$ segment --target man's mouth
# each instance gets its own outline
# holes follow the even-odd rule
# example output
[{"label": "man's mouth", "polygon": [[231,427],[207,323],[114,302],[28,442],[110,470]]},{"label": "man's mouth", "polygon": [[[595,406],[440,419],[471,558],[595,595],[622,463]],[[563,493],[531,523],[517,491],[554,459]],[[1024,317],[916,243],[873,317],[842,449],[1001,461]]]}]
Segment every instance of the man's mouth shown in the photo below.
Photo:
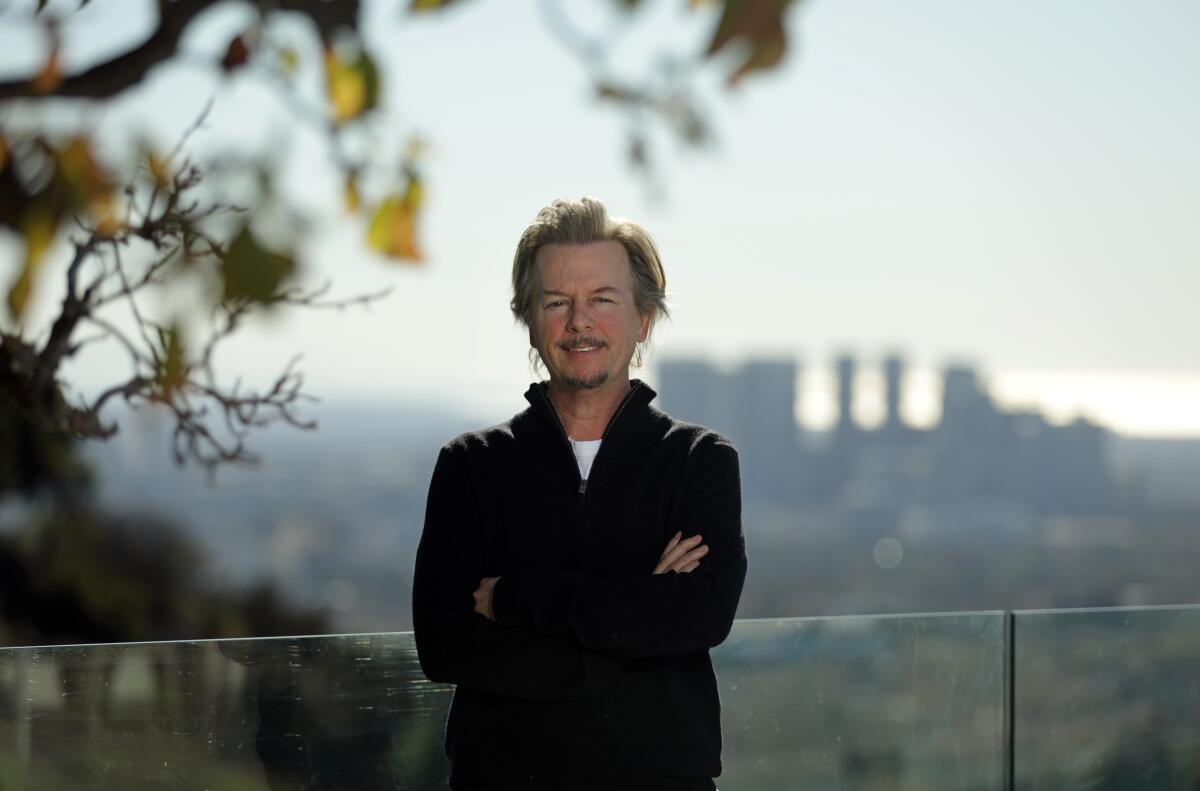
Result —
[{"label": "man's mouth", "polygon": [[564,344],[560,347],[569,352],[582,353],[587,353],[598,349],[604,346],[603,342],[589,340],[588,342],[584,343],[568,344]]}]

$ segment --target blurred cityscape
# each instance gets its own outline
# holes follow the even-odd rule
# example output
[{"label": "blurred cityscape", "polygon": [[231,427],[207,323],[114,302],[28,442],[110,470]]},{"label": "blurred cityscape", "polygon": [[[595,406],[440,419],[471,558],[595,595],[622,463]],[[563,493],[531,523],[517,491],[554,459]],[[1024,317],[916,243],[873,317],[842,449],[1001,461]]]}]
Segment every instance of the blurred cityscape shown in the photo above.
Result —
[{"label": "blurred cityscape", "polygon": [[[894,356],[882,361],[885,413],[878,426],[864,428],[853,420],[854,382],[863,364],[846,355],[835,361],[838,418],[829,430],[808,430],[796,421],[798,384],[804,374],[793,359],[752,359],[729,370],[704,359],[663,359],[650,381],[660,393],[657,405],[675,417],[711,426],[731,437],[740,450],[750,569],[739,618],[1200,602],[1193,570],[1200,561],[1200,492],[1192,483],[1200,473],[1200,441],[1132,439],[1082,419],[1060,426],[1031,411],[1006,411],[990,396],[982,373],[958,364],[943,370],[942,416],[932,427],[916,428],[903,421],[904,361]],[[272,429],[255,438],[264,463],[258,468],[221,469],[212,487],[197,469],[177,469],[169,462],[169,431],[151,415],[132,415],[116,438],[86,447],[96,479],[96,503],[109,520],[159,530],[177,528],[200,548],[203,574],[219,589],[246,589],[268,582],[288,603],[325,612],[330,631],[387,631],[409,629],[410,574],[422,523],[427,484],[437,450],[450,436],[491,422],[433,407],[381,405],[318,410],[319,430]],[[0,533],[15,531],[25,518],[19,505],[0,508]]]}]

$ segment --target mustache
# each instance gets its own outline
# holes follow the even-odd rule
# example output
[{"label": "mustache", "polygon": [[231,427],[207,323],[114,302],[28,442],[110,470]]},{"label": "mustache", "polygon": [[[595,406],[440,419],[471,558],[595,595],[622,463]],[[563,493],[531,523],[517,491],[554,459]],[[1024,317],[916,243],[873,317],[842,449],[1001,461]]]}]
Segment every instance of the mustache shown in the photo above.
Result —
[{"label": "mustache", "polygon": [[560,349],[566,350],[570,350],[588,347],[602,347],[607,345],[603,340],[587,336],[581,336],[570,340],[561,342],[557,344]]}]

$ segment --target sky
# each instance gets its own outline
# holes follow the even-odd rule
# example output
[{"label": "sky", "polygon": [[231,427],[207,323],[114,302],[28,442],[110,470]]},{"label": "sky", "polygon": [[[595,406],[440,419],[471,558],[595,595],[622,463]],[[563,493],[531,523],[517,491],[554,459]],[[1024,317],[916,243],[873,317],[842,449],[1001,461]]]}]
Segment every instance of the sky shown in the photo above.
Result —
[{"label": "sky", "polygon": [[[1200,293],[1200,53],[1194,45],[1200,6],[1193,2],[915,0],[799,3],[788,18],[789,54],[782,67],[727,91],[722,60],[701,70],[694,82],[719,136],[710,149],[692,152],[660,137],[661,194],[648,186],[625,162],[626,120],[593,99],[587,70],[548,31],[538,10],[553,5],[583,31],[624,30],[609,61],[614,74],[639,75],[665,52],[695,58],[716,20],[712,11],[689,12],[685,1],[647,2],[626,30],[611,3],[465,0],[453,10],[414,21],[390,3],[370,3],[367,39],[387,78],[383,103],[387,141],[419,134],[431,145],[424,164],[428,201],[419,233],[428,258],[419,268],[386,262],[364,250],[362,224],[346,219],[323,150],[261,83],[220,80],[198,65],[244,26],[249,5],[226,3],[183,42],[191,62],[156,72],[118,105],[80,115],[104,137],[147,125],[170,140],[216,97],[197,150],[228,137],[289,152],[298,163],[288,188],[324,222],[303,260],[313,283],[329,277],[342,295],[393,287],[394,294],[368,311],[297,311],[260,322],[220,359],[223,369],[261,382],[299,352],[310,390],[329,404],[399,401],[440,404],[496,422],[524,406],[527,338],[508,313],[510,257],[522,229],[551,198],[591,194],[650,228],[663,252],[673,317],[656,330],[653,358],[643,377],[655,382],[654,359],[701,355],[729,365],[751,356],[794,357],[801,363],[799,417],[815,428],[832,421],[831,361],[846,350],[862,358],[864,395],[856,413],[867,422],[878,418],[875,363],[894,350],[910,360],[907,413],[918,424],[936,420],[938,370],[951,360],[976,364],[1001,404],[1044,409],[1057,422],[1083,415],[1133,435],[1200,436],[1200,356],[1195,339],[1195,295]],[[152,2],[96,0],[66,23],[67,66],[81,66],[147,34]],[[39,38],[7,24],[0,32],[0,74],[30,73],[45,55]],[[98,353],[67,372],[85,389],[110,381],[120,357]],[[47,316],[55,297],[49,289],[38,300]]]}]

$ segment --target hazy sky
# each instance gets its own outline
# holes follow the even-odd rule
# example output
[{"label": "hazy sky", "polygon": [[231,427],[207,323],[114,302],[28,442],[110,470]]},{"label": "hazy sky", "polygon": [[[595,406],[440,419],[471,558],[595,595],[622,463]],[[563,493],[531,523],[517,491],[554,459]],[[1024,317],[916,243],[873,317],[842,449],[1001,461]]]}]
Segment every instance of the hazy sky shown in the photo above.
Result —
[{"label": "hazy sky", "polygon": [[[708,153],[661,147],[665,197],[656,200],[626,165],[623,118],[592,100],[585,70],[546,32],[534,1],[466,0],[455,11],[413,22],[389,3],[376,3],[368,38],[388,73],[386,104],[396,138],[418,131],[433,144],[426,167],[429,201],[420,232],[429,258],[422,268],[397,267],[369,256],[358,242],[363,227],[342,221],[339,187],[321,168],[322,149],[297,132],[294,152],[310,157],[291,188],[330,222],[323,241],[306,256],[314,277],[332,276],[343,294],[393,285],[397,293],[369,312],[297,312],[244,339],[225,359],[227,369],[270,372],[301,351],[311,390],[330,401],[437,400],[497,421],[523,405],[527,341],[507,312],[509,265],[518,235],[539,208],[555,196],[591,194],[649,226],[663,251],[674,317],[657,330],[656,356],[701,354],[732,362],[747,354],[796,355],[805,367],[801,412],[811,424],[829,419],[828,363],[842,349],[860,353],[867,364],[898,348],[914,363],[912,414],[928,419],[937,381],[929,372],[950,359],[976,361],[1006,403],[1039,404],[1061,419],[1082,411],[1128,432],[1200,434],[1200,365],[1194,304],[1200,289],[1200,57],[1195,42],[1200,6],[1192,0],[1143,4],[1104,1],[814,0],[789,16],[790,54],[784,67],[729,94],[720,87],[721,68],[707,70],[697,81],[721,139]],[[192,65],[154,73],[142,90],[95,119],[102,134],[149,120],[166,134],[188,124],[219,84]],[[613,53],[617,71],[636,75],[659,51],[696,52],[716,20],[711,12],[688,13],[685,0],[655,3]],[[207,135],[237,133],[278,146],[295,124],[265,90],[238,81],[217,93]],[[79,63],[144,32],[149,3],[94,0],[68,28],[67,53]],[[218,52],[245,17],[235,2],[184,43],[191,52]],[[37,66],[40,50],[27,31],[0,31],[0,69],[11,74]],[[558,4],[583,27],[610,25],[594,1]],[[80,382],[101,382],[120,357],[79,363]]]}]

